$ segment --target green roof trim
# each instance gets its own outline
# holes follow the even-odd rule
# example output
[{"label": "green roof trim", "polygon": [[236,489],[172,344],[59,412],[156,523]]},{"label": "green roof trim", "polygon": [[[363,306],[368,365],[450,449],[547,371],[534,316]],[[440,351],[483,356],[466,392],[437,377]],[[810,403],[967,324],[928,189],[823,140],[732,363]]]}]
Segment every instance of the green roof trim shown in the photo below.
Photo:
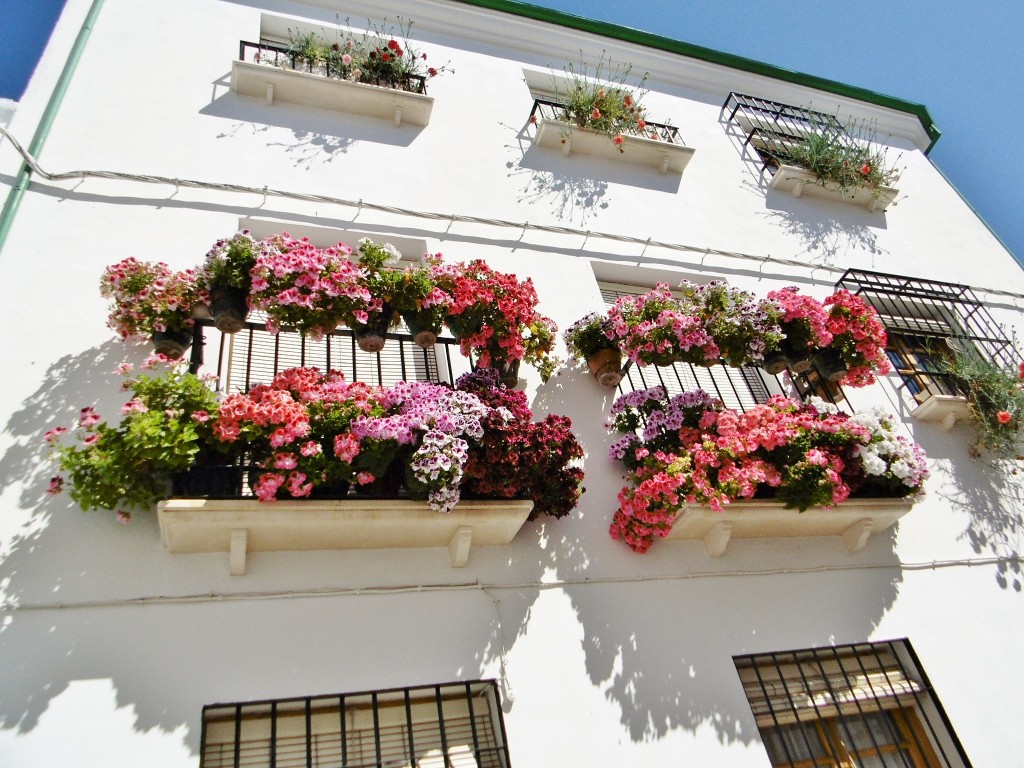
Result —
[{"label": "green roof trim", "polygon": [[524,17],[680,55],[797,84],[903,112],[917,117],[930,140],[925,155],[931,151],[941,134],[924,105],[823,78],[778,67],[751,59],[672,39],[655,34],[602,21],[589,19],[549,8],[544,8],[515,0],[454,0],[461,3]]}]

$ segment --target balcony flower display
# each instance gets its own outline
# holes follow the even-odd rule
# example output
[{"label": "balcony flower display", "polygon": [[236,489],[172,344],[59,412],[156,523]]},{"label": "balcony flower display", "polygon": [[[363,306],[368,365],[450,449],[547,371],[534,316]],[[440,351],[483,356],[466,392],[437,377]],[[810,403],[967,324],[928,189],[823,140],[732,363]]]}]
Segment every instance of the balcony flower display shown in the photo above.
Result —
[{"label": "balcony flower display", "polygon": [[806,405],[778,395],[744,413],[729,409],[700,389],[667,398],[663,387],[623,394],[613,406],[611,427],[625,434],[610,447],[610,456],[625,465],[627,482],[620,492],[609,533],[638,552],[645,552],[655,539],[666,537],[684,504],[703,504],[718,512],[731,502],[766,494],[800,511],[812,506],[833,506],[858,493],[897,498],[919,493],[928,472],[922,450],[894,432],[893,420],[875,412],[851,417],[818,400]]},{"label": "balcony flower display", "polygon": [[822,356],[816,358],[815,364],[824,377],[844,385],[856,387],[866,386],[875,383],[875,375],[883,375],[892,370],[885,349],[887,342],[887,334],[876,310],[859,297],[842,288],[823,302],[828,311],[827,331],[832,334],[832,340],[825,351],[837,352],[841,358],[841,364],[831,365],[825,370],[821,364]]},{"label": "balcony flower display", "polygon": [[[172,474],[192,468],[202,453],[215,449],[212,435],[218,412],[218,398],[198,376],[182,372],[182,366],[156,354],[145,363],[141,372],[135,374],[129,364],[120,368],[126,379],[122,387],[133,394],[122,408],[120,422],[105,421],[91,406],[81,410],[73,444],[67,444],[62,436],[70,430],[59,426],[48,431],[44,439],[54,448],[60,473],[51,480],[49,493],[58,493],[67,482],[70,495],[84,510],[148,507],[167,495]],[[125,522],[130,516],[130,512],[122,510],[118,516]]]},{"label": "balcony flower display", "polygon": [[667,284],[659,283],[656,288],[642,295],[625,295],[620,297],[607,313],[613,338],[627,358],[641,365],[669,365],[676,362],[689,362],[706,366],[715,363],[721,358],[721,351],[708,331],[704,328],[700,317],[686,310],[672,294]]},{"label": "balcony flower display", "polygon": [[768,299],[775,302],[782,312],[780,325],[783,335],[775,357],[778,364],[766,366],[769,373],[776,374],[788,367],[795,373],[803,373],[811,367],[811,360],[819,350],[828,346],[832,341],[832,333],[827,329],[828,313],[820,301],[810,296],[800,293],[796,287],[789,287],[767,293]]},{"label": "balcony flower display", "polygon": [[517,370],[517,362],[524,360],[537,369],[545,381],[551,376],[556,364],[549,354],[553,348],[556,328],[552,321],[537,312],[538,298],[531,279],[521,281],[513,274],[497,272],[480,259],[465,263],[445,264],[439,255],[432,259],[432,274],[437,286],[451,297],[446,323],[460,341],[463,355],[475,357],[479,366],[499,368],[507,372]]},{"label": "balcony flower display", "polygon": [[401,254],[390,244],[377,244],[364,237],[359,243],[358,265],[363,274],[362,281],[372,298],[373,306],[365,321],[356,321],[353,326],[358,346],[365,352],[379,352],[384,346],[388,329],[398,324],[399,316],[396,301],[401,274],[395,267],[401,259]]},{"label": "balcony flower display", "polygon": [[952,375],[960,390],[965,393],[976,434],[975,442],[971,446],[972,456],[979,457],[986,455],[1005,460],[1019,460],[1023,453],[1024,421],[1024,361],[1016,366],[1002,366],[979,355],[965,339],[959,342],[952,356],[941,361],[942,371]]},{"label": "balcony flower display", "polygon": [[316,247],[305,238],[297,239],[285,233],[264,239],[251,272],[252,280],[250,299],[251,306],[267,314],[267,331],[277,333],[283,328],[290,328],[319,339],[341,324],[366,323],[372,311],[379,309],[379,300],[374,300],[365,284],[363,271],[348,259],[352,249],[342,243],[323,249]]},{"label": "balcony flower display", "polygon": [[558,119],[569,126],[563,137],[563,143],[574,127],[604,134],[623,152],[624,134],[647,136],[657,139],[657,132],[647,132],[646,110],[641,104],[646,74],[636,88],[626,85],[632,65],[614,67],[602,57],[594,68],[582,61],[578,72],[571,62],[565,67],[571,82],[567,92],[561,95],[561,111]]},{"label": "balcony flower display", "polygon": [[125,339],[153,338],[157,352],[172,357],[179,357],[190,344],[193,324],[192,311],[199,299],[195,271],[190,269],[176,272],[163,262],[145,262],[129,257],[105,269],[101,278],[100,295],[111,300],[110,311],[107,325]]},{"label": "balcony flower display", "polygon": [[267,59],[267,63],[281,65],[290,64],[293,68],[351,81],[408,91],[422,91],[421,80],[434,77],[450,69],[447,65],[438,67],[427,65],[427,54],[415,50],[410,43],[413,22],[398,17],[398,30],[385,24],[386,30],[371,26],[365,33],[357,34],[340,28],[333,42],[315,32],[301,32],[289,30],[289,45],[286,59]]},{"label": "balcony flower display", "polygon": [[833,184],[841,190],[864,187],[875,190],[895,184],[900,176],[900,172],[888,163],[885,150],[859,137],[852,137],[842,130],[837,130],[837,122],[820,125],[821,130],[807,134],[801,142],[787,144],[785,156],[779,161],[806,169],[819,177],[821,184]]},{"label": "balcony flower display", "polygon": [[563,337],[571,358],[586,361],[592,373],[602,386],[612,387],[617,386],[622,377],[621,367],[622,355],[617,343],[612,340],[612,332],[607,315],[601,313],[591,312],[572,324],[564,333]]},{"label": "balcony flower display", "polygon": [[208,304],[216,328],[225,333],[235,333],[241,330],[249,313],[248,300],[251,288],[251,272],[256,262],[256,255],[261,247],[244,228],[230,238],[218,240],[207,254],[205,261],[198,271],[197,284],[203,299]]}]

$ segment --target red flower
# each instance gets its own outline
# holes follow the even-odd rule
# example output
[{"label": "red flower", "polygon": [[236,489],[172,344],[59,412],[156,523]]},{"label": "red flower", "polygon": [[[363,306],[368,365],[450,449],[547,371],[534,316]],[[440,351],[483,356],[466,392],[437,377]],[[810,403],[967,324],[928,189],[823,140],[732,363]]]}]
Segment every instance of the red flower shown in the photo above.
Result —
[{"label": "red flower", "polygon": [[997,412],[996,419],[1002,424],[1009,424],[1012,418],[1010,413],[1004,410]]},{"label": "red flower", "polygon": [[871,168],[870,164],[865,163],[860,170],[862,176],[868,176],[871,172]]},{"label": "red flower", "polygon": [[623,100],[623,104],[627,107],[631,106],[633,102],[631,95],[628,94],[624,96]]},{"label": "red flower", "polygon": [[397,53],[400,49],[400,47],[396,40],[393,39],[388,42],[387,47],[391,50]]},{"label": "red flower", "polygon": [[1023,362],[1019,364],[1019,374],[1021,379],[1024,380],[1024,362]]},{"label": "red flower", "polygon": [[386,53],[387,52],[382,52],[381,55],[381,60],[385,62],[387,62],[391,59],[390,54]]},{"label": "red flower", "polygon": [[429,67],[427,71],[430,77],[434,77],[438,74],[438,70],[436,68],[430,67]]},{"label": "red flower", "polygon": [[601,113],[599,109],[595,107],[592,111],[591,115],[591,119],[593,120],[597,120],[601,117]]},{"label": "red flower", "polygon": [[616,135],[613,139],[613,143],[617,146],[623,144],[624,140],[624,137],[620,134]]}]

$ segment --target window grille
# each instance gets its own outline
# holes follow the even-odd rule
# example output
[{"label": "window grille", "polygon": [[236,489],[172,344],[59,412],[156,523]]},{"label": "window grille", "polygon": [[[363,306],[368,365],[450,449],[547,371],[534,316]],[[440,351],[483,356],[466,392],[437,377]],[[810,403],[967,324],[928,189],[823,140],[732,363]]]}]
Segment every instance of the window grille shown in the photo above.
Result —
[{"label": "window grille", "polygon": [[[432,349],[423,349],[415,345],[403,325],[386,335],[388,340],[381,352],[367,354],[358,348],[353,331],[347,328],[339,328],[319,341],[296,333],[284,332],[274,335],[267,332],[262,321],[251,318],[241,331],[231,336],[219,334],[207,321],[198,321],[192,352],[192,369],[201,373],[211,372],[218,376],[219,388],[226,393],[247,391],[255,383],[268,383],[280,371],[299,366],[318,367],[321,371],[340,370],[348,380],[386,386],[402,381],[425,381],[435,383],[453,383],[457,377],[471,369],[471,363],[460,354],[458,343],[452,337],[440,337]],[[206,367],[206,361],[215,351],[216,358],[210,362],[213,367]]]},{"label": "window grille", "polygon": [[773,767],[806,768],[970,768],[970,763],[908,641],[904,640],[737,656],[734,662]]},{"label": "window grille", "polygon": [[900,374],[909,392],[916,396],[962,394],[954,380],[943,371],[942,360],[959,351],[972,351],[1001,367],[1012,366],[1019,358],[1012,342],[971,288],[958,284],[852,269],[842,276],[836,285],[862,297],[877,310],[888,334],[887,351],[894,369]]},{"label": "window grille", "polygon": [[793,147],[804,143],[809,135],[847,136],[846,129],[835,116],[805,108],[732,92],[721,107],[726,124],[737,127],[745,137],[743,144],[744,152],[749,148],[754,152],[763,172],[767,171],[772,174],[790,158]]},{"label": "window grille", "polygon": [[498,690],[495,681],[474,681],[430,686],[241,703],[207,705],[203,711],[201,768],[509,768],[510,763]]},{"label": "window grille", "polygon": [[[726,407],[743,411],[766,401],[773,394],[786,393],[786,388],[779,377],[771,376],[755,366],[745,366],[737,368],[721,365],[707,367],[675,362],[672,366],[643,366],[627,365],[618,390],[623,393],[650,388],[659,385],[664,387],[669,396],[698,388],[723,401]],[[601,283],[600,288],[606,306],[611,306],[620,296],[641,294],[646,290],[639,287]]]}]

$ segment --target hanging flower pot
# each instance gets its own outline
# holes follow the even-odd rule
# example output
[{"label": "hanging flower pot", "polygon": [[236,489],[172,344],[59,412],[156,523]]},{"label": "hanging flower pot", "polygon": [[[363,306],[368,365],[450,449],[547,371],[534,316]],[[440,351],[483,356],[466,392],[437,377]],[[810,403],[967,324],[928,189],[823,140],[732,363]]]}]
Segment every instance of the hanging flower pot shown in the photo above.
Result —
[{"label": "hanging flower pot", "polygon": [[181,331],[170,329],[163,331],[154,331],[152,337],[155,353],[163,355],[171,359],[179,359],[190,346],[193,338],[192,330]]},{"label": "hanging flower pot", "polygon": [[818,352],[813,359],[813,367],[826,381],[837,382],[843,378],[847,373],[848,369],[842,354],[837,350],[831,348],[827,348]]},{"label": "hanging flower pot", "polygon": [[439,322],[432,322],[429,314],[410,311],[400,313],[402,318],[410,333],[416,346],[426,349],[432,348],[437,343],[437,336],[440,332],[441,327]]},{"label": "hanging flower pot", "polygon": [[210,311],[216,328],[224,334],[235,334],[243,328],[249,313],[249,308],[247,302],[247,292],[239,289],[228,288],[211,290],[210,301]]},{"label": "hanging flower pot", "polygon": [[380,352],[385,345],[388,330],[393,312],[386,305],[381,311],[370,315],[366,324],[357,324],[354,329],[357,343],[362,352],[373,353]]},{"label": "hanging flower pot", "polygon": [[785,338],[781,344],[781,349],[785,355],[788,361],[788,367],[794,373],[804,373],[811,368],[816,351],[805,347],[801,349],[793,345]]},{"label": "hanging flower pot", "polygon": [[771,375],[777,375],[781,373],[788,367],[790,367],[790,362],[786,353],[780,350],[773,350],[765,355],[760,367]]},{"label": "hanging flower pot", "polygon": [[490,365],[481,367],[494,369],[498,371],[499,375],[499,382],[509,388],[513,388],[518,385],[519,379],[520,360],[516,359],[509,361],[492,357]]},{"label": "hanging flower pot", "polygon": [[621,366],[622,362],[622,352],[616,348],[602,348],[593,353],[587,360],[588,367],[600,385],[607,387],[614,387],[618,385],[622,378]]}]

